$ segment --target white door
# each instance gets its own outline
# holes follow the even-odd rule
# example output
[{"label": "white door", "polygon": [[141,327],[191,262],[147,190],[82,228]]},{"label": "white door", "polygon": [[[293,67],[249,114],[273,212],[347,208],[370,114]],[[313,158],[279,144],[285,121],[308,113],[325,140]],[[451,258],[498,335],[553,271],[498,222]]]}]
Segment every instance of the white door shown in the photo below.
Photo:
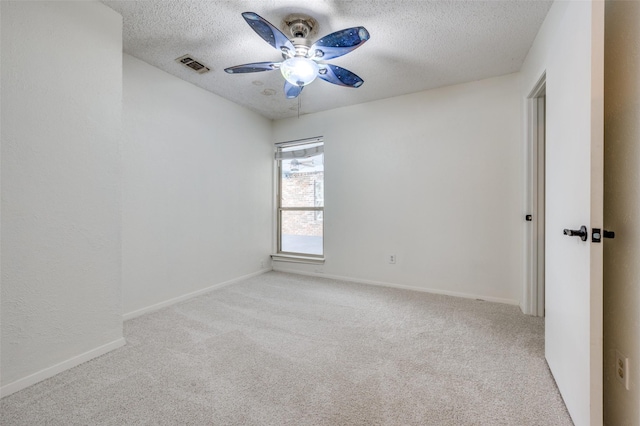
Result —
[{"label": "white door", "polygon": [[[588,2],[571,2],[572,23],[578,22],[554,53],[554,62],[563,66],[551,66],[546,70],[547,126],[546,145],[545,314],[545,351],[548,363],[574,422],[577,426],[602,424],[602,371],[603,349],[602,326],[602,243],[591,242],[592,228],[603,228],[603,121],[604,3],[600,1]],[[578,237],[563,235],[564,228],[576,230],[585,225],[588,229],[588,238],[584,242]]]}]

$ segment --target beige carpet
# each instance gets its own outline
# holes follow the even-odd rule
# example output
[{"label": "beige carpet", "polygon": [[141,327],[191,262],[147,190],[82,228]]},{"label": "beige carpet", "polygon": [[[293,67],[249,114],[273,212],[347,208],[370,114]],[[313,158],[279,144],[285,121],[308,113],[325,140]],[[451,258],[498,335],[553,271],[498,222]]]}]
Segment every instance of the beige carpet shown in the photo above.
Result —
[{"label": "beige carpet", "polygon": [[125,323],[126,346],[1,400],[0,425],[427,425],[572,425],[543,356],[543,319],[521,315],[518,307],[317,278],[271,272]]}]

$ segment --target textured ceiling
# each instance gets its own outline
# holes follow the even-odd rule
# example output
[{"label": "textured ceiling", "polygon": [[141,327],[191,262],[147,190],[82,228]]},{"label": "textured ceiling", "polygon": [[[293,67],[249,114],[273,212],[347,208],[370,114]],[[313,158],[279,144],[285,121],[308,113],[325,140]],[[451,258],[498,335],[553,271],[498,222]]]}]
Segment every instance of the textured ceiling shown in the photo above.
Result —
[{"label": "textured ceiling", "polygon": [[[254,32],[241,16],[244,11],[256,12],[281,30],[283,18],[292,13],[304,13],[318,20],[318,37],[349,27],[365,26],[371,35],[371,39],[355,51],[328,62],[352,70],[366,82],[358,89],[337,86],[318,79],[304,89],[300,97],[302,114],[321,111],[510,73],[518,71],[552,2],[517,0],[500,1],[356,0],[306,0],[166,1],[111,1],[102,2],[123,15],[124,23],[124,51],[173,75],[273,119],[297,116],[299,99],[287,100],[283,93],[284,80],[279,71],[232,75],[225,73],[224,68],[244,63],[281,60],[281,55]],[[187,53],[211,68],[210,72],[200,75],[174,61]]]}]

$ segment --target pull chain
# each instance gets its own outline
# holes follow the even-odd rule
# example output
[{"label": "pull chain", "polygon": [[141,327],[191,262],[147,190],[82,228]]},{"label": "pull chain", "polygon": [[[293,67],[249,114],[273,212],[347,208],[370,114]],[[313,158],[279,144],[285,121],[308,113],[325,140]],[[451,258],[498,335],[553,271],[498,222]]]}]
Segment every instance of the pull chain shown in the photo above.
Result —
[{"label": "pull chain", "polygon": [[300,117],[301,101],[301,92],[298,97],[298,120]]}]

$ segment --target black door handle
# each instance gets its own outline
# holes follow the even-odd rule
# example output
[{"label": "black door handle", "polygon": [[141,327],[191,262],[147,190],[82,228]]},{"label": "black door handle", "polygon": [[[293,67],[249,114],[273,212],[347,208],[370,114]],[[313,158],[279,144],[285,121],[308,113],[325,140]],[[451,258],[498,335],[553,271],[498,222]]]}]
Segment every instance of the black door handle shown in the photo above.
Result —
[{"label": "black door handle", "polygon": [[572,236],[576,236],[580,237],[582,241],[586,241],[588,237],[588,232],[586,226],[582,225],[579,230],[576,230],[564,229],[563,234],[565,235]]}]

